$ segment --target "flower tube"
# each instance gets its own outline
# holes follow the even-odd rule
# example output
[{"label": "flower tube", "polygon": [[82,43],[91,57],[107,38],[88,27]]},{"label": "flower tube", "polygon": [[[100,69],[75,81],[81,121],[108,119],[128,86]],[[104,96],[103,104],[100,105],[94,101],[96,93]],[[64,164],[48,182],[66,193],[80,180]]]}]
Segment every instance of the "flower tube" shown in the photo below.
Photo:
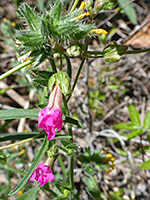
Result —
[{"label": "flower tube", "polygon": [[59,86],[57,84],[51,93],[49,99],[48,105],[39,112],[38,117],[38,123],[39,127],[46,131],[48,135],[48,139],[50,142],[50,140],[55,138],[55,132],[57,128],[57,131],[61,130],[63,122],[62,117],[62,113],[61,109],[62,103],[62,93]]}]

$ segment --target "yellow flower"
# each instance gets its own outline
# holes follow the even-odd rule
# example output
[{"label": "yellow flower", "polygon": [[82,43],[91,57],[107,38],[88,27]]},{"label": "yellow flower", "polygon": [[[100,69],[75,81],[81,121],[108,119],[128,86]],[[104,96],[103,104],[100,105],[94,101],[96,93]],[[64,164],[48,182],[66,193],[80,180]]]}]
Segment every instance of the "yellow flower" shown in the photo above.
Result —
[{"label": "yellow flower", "polygon": [[86,12],[88,13],[83,13],[80,15],[74,18],[73,20],[79,20],[87,16],[90,16],[90,12]]},{"label": "yellow flower", "polygon": [[93,29],[89,32],[91,33],[102,34],[108,34],[108,32],[106,30],[102,29]]},{"label": "yellow flower", "polygon": [[11,24],[14,28],[16,25],[16,23],[15,22],[11,22]]},{"label": "yellow flower", "polygon": [[84,10],[85,6],[85,2],[83,0],[80,5],[79,9]]},{"label": "yellow flower", "polygon": [[24,193],[23,190],[19,190],[18,192],[18,196],[20,196]]},{"label": "yellow flower", "polygon": [[19,156],[23,154],[25,151],[25,149],[22,149],[18,154]]}]

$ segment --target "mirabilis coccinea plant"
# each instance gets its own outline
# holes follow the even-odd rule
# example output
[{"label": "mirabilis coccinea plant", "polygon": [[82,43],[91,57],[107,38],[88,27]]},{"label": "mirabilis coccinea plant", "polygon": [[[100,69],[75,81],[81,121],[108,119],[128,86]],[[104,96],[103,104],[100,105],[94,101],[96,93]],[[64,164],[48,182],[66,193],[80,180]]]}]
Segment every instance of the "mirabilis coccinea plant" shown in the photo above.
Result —
[{"label": "mirabilis coccinea plant", "polygon": [[[70,117],[70,113],[67,104],[77,83],[78,79],[86,58],[90,57],[94,58],[98,58],[100,54],[104,56],[105,60],[112,61],[118,61],[121,55],[126,51],[126,47],[114,43],[106,47],[102,53],[88,51],[89,38],[98,34],[108,34],[106,30],[96,27],[93,20],[97,13],[104,9],[110,9],[116,4],[116,0],[106,0],[108,1],[97,0],[92,7],[93,1],[84,1],[77,9],[78,0],[74,2],[70,10],[62,14],[62,2],[57,0],[52,7],[51,5],[49,10],[44,10],[42,14],[31,8],[28,4],[24,3],[21,6],[17,11],[24,20],[25,22],[25,29],[16,31],[16,38],[22,55],[28,55],[28,61],[24,62],[0,77],[0,80],[28,65],[32,63],[31,70],[33,77],[33,81],[36,81],[40,87],[46,89],[46,94],[50,93],[48,103],[41,109],[40,104],[38,110],[25,110],[19,109],[10,111],[6,119],[11,119],[11,116],[18,118],[33,117],[38,117],[38,124],[40,132],[36,135],[21,135],[26,139],[20,141],[19,144],[35,139],[43,138],[44,139],[43,143],[30,168],[22,179],[18,184],[15,189],[11,191],[9,195],[12,195],[18,192],[27,182],[32,181],[39,182],[42,189],[52,193],[55,199],[79,199],[79,195],[78,195],[74,185],[74,163],[76,158],[83,164],[82,166],[90,178],[86,178],[86,184],[89,179],[89,187],[93,188],[95,193],[95,198],[100,198],[101,194],[97,184],[95,189],[93,187],[96,183],[94,176],[94,166],[99,167],[99,170],[103,166],[107,169],[112,170],[115,165],[113,160],[113,168],[109,158],[100,150],[92,152],[87,148],[85,154],[75,155],[79,147],[73,142],[72,124],[83,128],[83,125],[77,120]],[[72,67],[70,58],[67,50],[72,45],[78,46],[80,56],[82,60],[77,72],[74,81],[72,78]],[[60,178],[54,178],[55,170],[53,167],[54,162],[58,158],[63,174]],[[50,66],[43,70],[36,69],[34,68],[44,61],[49,62]],[[68,123],[68,134],[64,133],[59,136],[59,131],[63,129],[63,124]],[[62,160],[61,155],[62,150],[64,152],[65,156],[68,160],[68,165],[67,170]],[[45,162],[41,161],[45,153],[47,151],[47,157]],[[60,65],[56,62],[55,57],[56,53],[60,60]],[[64,61],[67,67],[66,72],[62,71]],[[50,189],[48,186],[52,181],[53,189]],[[14,143],[8,147],[16,145]],[[37,193],[39,188],[34,192]]]}]

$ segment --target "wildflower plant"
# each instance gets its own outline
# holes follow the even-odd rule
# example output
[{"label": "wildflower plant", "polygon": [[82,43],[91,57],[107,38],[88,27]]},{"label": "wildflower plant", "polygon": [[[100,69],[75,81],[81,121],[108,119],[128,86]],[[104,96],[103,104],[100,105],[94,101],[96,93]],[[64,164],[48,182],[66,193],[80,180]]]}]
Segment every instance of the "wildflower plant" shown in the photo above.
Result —
[{"label": "wildflower plant", "polygon": [[[62,2],[58,0],[48,10],[43,10],[42,14],[38,12],[26,3],[22,4],[17,11],[20,16],[24,21],[24,25],[21,30],[16,31],[15,38],[20,52],[20,56],[27,56],[27,60],[0,76],[0,80],[27,66],[31,65],[28,71],[32,77],[34,82],[36,82],[43,92],[40,104],[37,105],[37,109],[22,109],[0,110],[0,120],[4,120],[26,118],[38,118],[39,131],[28,133],[24,132],[11,134],[1,134],[1,141],[14,140],[19,140],[18,142],[10,144],[6,146],[0,147],[0,150],[5,149],[34,140],[39,139],[43,142],[30,167],[26,173],[22,171],[7,165],[7,159],[5,154],[1,153],[0,157],[1,161],[0,167],[6,169],[19,173],[24,176],[14,189],[8,195],[13,195],[22,190],[23,186],[31,181],[37,181],[39,186],[30,190],[28,194],[35,197],[39,191],[39,187],[53,195],[55,199],[80,199],[74,185],[74,164],[76,159],[81,163],[81,167],[86,171],[87,177],[83,179],[87,186],[87,190],[93,198],[103,199],[94,175],[97,170],[105,169],[109,173],[115,166],[115,160],[112,154],[103,154],[100,149],[92,153],[88,147],[83,155],[79,153],[79,149],[74,140],[72,129],[72,125],[76,125],[77,127],[84,128],[78,120],[71,118],[68,104],[78,80],[86,58],[95,58],[104,57],[106,62],[117,62],[123,54],[134,53],[127,51],[127,46],[118,45],[115,41],[105,47],[103,51],[88,51],[89,39],[98,34],[108,34],[107,31],[96,26],[94,22],[94,18],[101,10],[112,9],[116,4],[116,0],[96,0],[94,4],[92,0],[87,0],[81,3],[81,6],[77,8],[78,0],[75,0],[70,10],[62,11]],[[74,79],[72,77],[72,67],[71,60],[68,53],[71,49],[72,45],[78,50],[78,54],[81,58],[81,62]],[[57,158],[62,169],[62,175],[60,179],[55,175],[55,169],[53,166]],[[67,170],[63,162],[61,153],[62,151],[68,161]],[[42,70],[37,68],[43,62],[50,64]],[[66,132],[63,128],[64,123],[68,125],[68,133],[60,134],[59,131]],[[22,199],[27,199],[27,193],[22,195]],[[46,152],[47,154],[45,162],[42,160]],[[61,64],[58,64],[56,54],[59,58]],[[67,66],[66,71],[63,68],[63,63]],[[51,189],[49,186],[51,183]],[[46,104],[47,99],[49,99]]]}]

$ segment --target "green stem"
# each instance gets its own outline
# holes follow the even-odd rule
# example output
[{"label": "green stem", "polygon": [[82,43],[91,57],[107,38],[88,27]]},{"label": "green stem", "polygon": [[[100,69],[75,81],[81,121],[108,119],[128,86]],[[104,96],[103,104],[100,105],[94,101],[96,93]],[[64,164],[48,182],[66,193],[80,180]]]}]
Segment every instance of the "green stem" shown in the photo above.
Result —
[{"label": "green stem", "polygon": [[49,59],[53,72],[57,72],[56,66],[54,60],[53,55],[50,55],[48,59]]},{"label": "green stem", "polygon": [[62,54],[60,52],[60,71],[62,71]]},{"label": "green stem", "polygon": [[32,64],[34,61],[34,59],[30,59],[32,60],[29,60],[13,68],[5,73],[1,75],[0,76],[0,80],[2,80],[15,72],[18,71],[23,68],[27,66],[28,65]]},{"label": "green stem", "polygon": [[[74,83],[72,87],[72,93],[74,90],[76,85],[80,74],[85,60],[85,59],[84,57],[81,63],[76,76],[75,79]],[[68,102],[71,96],[72,95],[70,95],[67,100],[67,102]]]},{"label": "green stem", "polygon": [[128,51],[123,54],[135,54],[147,52],[150,52],[150,48],[147,49],[137,50]]},{"label": "green stem", "polygon": [[97,51],[86,51],[86,53],[92,55],[90,54],[95,55],[103,55],[104,53],[105,52]]},{"label": "green stem", "polygon": [[62,169],[64,175],[66,178],[67,174],[66,169],[62,160],[61,156],[59,154],[58,159],[59,163]]},{"label": "green stem", "polygon": [[73,12],[77,6],[77,5],[79,1],[80,0],[75,0],[73,5],[70,11],[71,12]]},{"label": "green stem", "polygon": [[[72,191],[74,188],[74,175],[73,171],[74,167],[74,156],[72,152],[69,157],[69,161],[68,170],[69,175],[70,187]],[[65,109],[67,117],[70,117],[69,108],[68,110],[67,102],[64,96],[63,98],[63,102]],[[73,142],[72,126],[70,123],[69,123],[68,124],[68,130],[69,134],[71,137],[70,141],[71,140]]]},{"label": "green stem", "polygon": [[41,136],[42,135],[44,134],[42,133],[41,133],[37,135],[32,137],[18,142],[11,144],[1,147],[0,146],[0,150],[7,149],[5,148],[10,148],[14,146],[22,144],[26,142],[28,142]]},{"label": "green stem", "polygon": [[[146,49],[136,50],[127,51],[124,53],[122,54],[136,54],[141,53],[150,52],[150,48]],[[93,55],[104,55],[104,52],[98,51],[86,51],[87,55],[88,58],[88,54]]]},{"label": "green stem", "polygon": [[0,164],[0,168],[6,169],[7,170],[12,171],[16,173],[20,173],[21,175],[25,175],[25,173],[23,171],[19,170],[18,169],[11,166],[9,166],[5,164],[4,165]]}]

